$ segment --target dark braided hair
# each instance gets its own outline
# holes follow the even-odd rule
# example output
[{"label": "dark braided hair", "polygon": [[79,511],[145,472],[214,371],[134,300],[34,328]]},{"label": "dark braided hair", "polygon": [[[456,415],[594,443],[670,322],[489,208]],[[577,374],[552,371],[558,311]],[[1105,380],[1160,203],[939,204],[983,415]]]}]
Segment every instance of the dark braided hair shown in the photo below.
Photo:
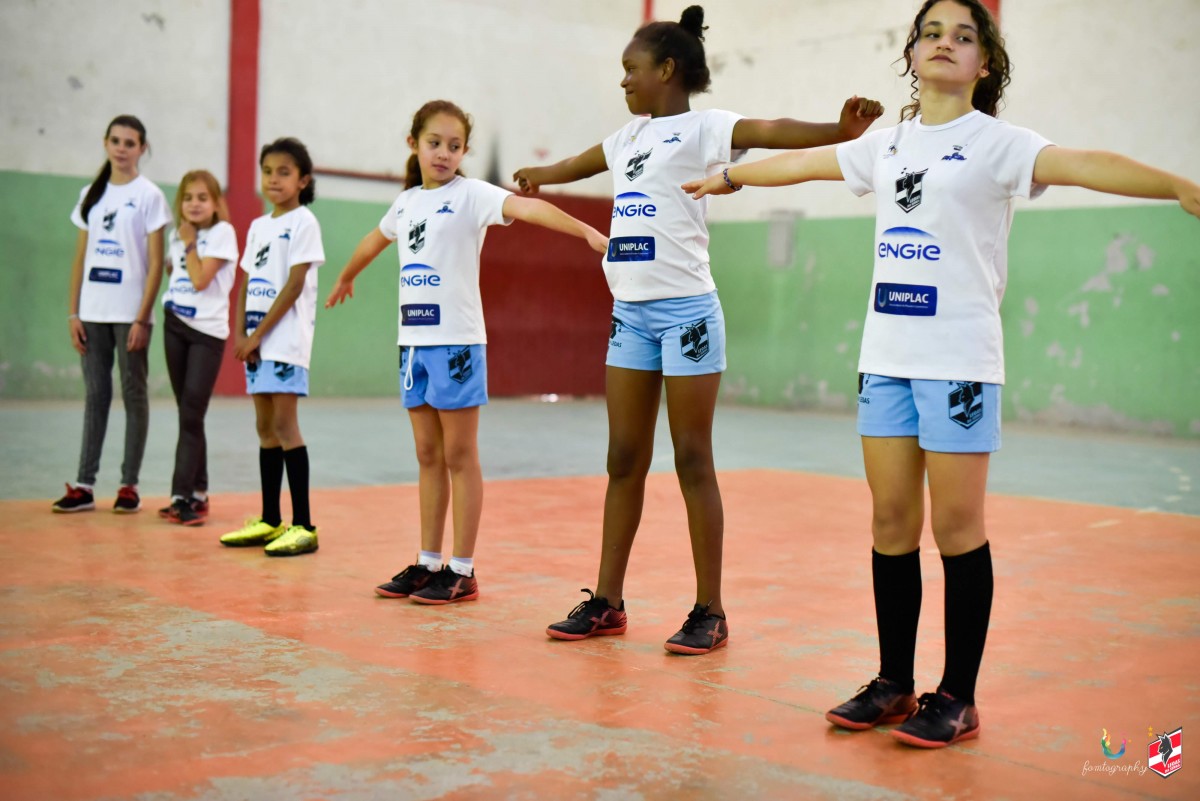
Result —
[{"label": "dark braided hair", "polygon": [[[996,23],[989,10],[978,0],[952,0],[970,11],[979,33],[979,43],[985,57],[988,75],[980,79],[975,87],[972,98],[972,104],[974,108],[996,118],[1002,104],[1003,92],[1011,80],[1011,66],[1003,38]],[[917,74],[913,71],[913,53],[927,12],[938,0],[926,0],[915,18],[905,46],[903,56],[906,66],[902,75],[912,73],[912,102],[901,110],[900,121],[914,118],[920,111]]]},{"label": "dark braided hair", "polygon": [[706,61],[704,46],[704,12],[702,7],[693,4],[684,10],[678,23],[665,21],[648,23],[635,32],[632,40],[646,49],[653,57],[656,65],[664,63],[668,59],[673,59],[683,87],[689,95],[706,91],[711,83],[711,76]]}]

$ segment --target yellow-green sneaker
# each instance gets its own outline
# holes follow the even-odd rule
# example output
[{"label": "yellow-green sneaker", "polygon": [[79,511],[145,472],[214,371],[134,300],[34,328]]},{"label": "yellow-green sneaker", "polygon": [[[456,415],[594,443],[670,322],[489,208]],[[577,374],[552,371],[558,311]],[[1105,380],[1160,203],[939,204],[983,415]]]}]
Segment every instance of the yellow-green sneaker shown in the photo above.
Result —
[{"label": "yellow-green sneaker", "polygon": [[257,517],[247,519],[243,527],[235,531],[225,534],[220,537],[221,544],[231,547],[261,546],[274,540],[281,536],[288,527],[282,522],[277,526],[271,526]]},{"label": "yellow-green sneaker", "polygon": [[282,534],[265,546],[265,553],[269,556],[293,556],[318,551],[318,535],[315,529],[311,531],[302,526],[292,525]]}]

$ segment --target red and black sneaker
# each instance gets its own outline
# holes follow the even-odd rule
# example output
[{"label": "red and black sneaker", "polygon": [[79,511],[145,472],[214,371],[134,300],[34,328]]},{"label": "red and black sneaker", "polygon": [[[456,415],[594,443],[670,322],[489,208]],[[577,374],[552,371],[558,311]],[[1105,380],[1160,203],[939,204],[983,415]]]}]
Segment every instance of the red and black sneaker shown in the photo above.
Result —
[{"label": "red and black sneaker", "polygon": [[141,510],[140,497],[135,487],[128,485],[122,485],[119,489],[113,508],[113,512],[120,514],[131,514]]},{"label": "red and black sneaker", "polygon": [[52,505],[52,511],[56,513],[72,513],[95,510],[95,505],[93,492],[70,484],[66,484],[66,494]]},{"label": "red and black sneaker", "polygon": [[679,632],[668,639],[664,645],[668,652],[690,655],[700,655],[728,645],[729,631],[725,616],[709,612],[709,606],[696,604]]},{"label": "red and black sneaker", "polygon": [[446,567],[432,575],[429,580],[422,588],[411,593],[409,597],[413,602],[438,605],[475,600],[480,596],[473,569],[470,576],[463,576]]},{"label": "red and black sneaker", "polygon": [[937,693],[924,693],[918,700],[919,710],[901,726],[891,731],[891,735],[901,742],[914,747],[931,748],[942,748],[961,741],[978,737],[981,729],[977,707],[955,698],[940,689]]},{"label": "red and black sneaker", "polygon": [[917,711],[917,701],[914,692],[905,692],[898,684],[879,677],[862,687],[853,698],[827,712],[826,719],[837,726],[853,730],[866,730],[877,726],[904,722]]},{"label": "red and black sneaker", "polygon": [[376,587],[375,591],[378,596],[389,598],[403,598],[408,597],[416,591],[425,587],[436,573],[423,565],[415,564],[407,567],[387,582]]},{"label": "red and black sneaker", "polygon": [[194,512],[195,512],[201,521],[206,520],[209,515],[209,502],[207,498],[203,499],[200,499],[193,496],[189,501]]},{"label": "red and black sneaker", "polygon": [[593,636],[620,635],[625,633],[627,628],[627,617],[623,600],[620,608],[613,608],[605,597],[597,597],[588,589],[580,589],[590,597],[575,607],[569,614],[567,619],[550,625],[545,631],[549,637],[562,640],[578,640]]}]

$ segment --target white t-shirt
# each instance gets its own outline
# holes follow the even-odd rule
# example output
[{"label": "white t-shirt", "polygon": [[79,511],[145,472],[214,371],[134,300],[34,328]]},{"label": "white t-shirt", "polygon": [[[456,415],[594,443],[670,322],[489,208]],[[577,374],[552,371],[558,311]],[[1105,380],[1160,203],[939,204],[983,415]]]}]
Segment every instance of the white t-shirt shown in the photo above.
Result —
[{"label": "white t-shirt", "polygon": [[920,124],[920,117],[837,146],[836,154],[846,183],[855,194],[877,193],[874,273],[859,363],[860,372],[903,378],[1004,383],[1003,337],[999,310],[1007,279],[1007,247],[1015,197],[1036,198],[1046,187],[1031,182],[1037,154],[1051,142],[1037,134],[976,111],[937,127]]},{"label": "white t-shirt", "polygon": [[696,202],[680,188],[681,184],[713,173],[743,154],[730,152],[733,127],[743,117],[729,111],[705,110],[658,118],[638,117],[603,141],[602,148],[614,181],[614,204],[608,251],[603,265],[612,295],[618,300],[631,302],[703,295],[716,290],[709,268],[709,236],[705,220],[708,197]]},{"label": "white t-shirt", "polygon": [[108,184],[102,197],[91,209],[87,221],[82,218],[82,203],[89,187],[83,187],[70,219],[79,228],[88,232],[83,279],[79,303],[79,318],[87,322],[110,323],[131,323],[137,319],[143,297],[148,270],[148,235],[161,229],[170,222],[171,216],[165,196],[153,182],[141,175],[123,185]]},{"label": "white t-shirt", "polygon": [[166,291],[163,296],[163,306],[191,328],[222,340],[229,336],[229,296],[234,280],[238,255],[236,235],[232,225],[224,221],[218,221],[214,226],[197,231],[196,252],[202,263],[205,258],[219,258],[223,262],[210,284],[202,291],[198,291],[193,285],[187,272],[185,246],[175,229],[171,232],[168,251],[169,261],[173,268]]},{"label": "white t-shirt", "polygon": [[480,255],[488,225],[512,223],[502,215],[502,206],[511,192],[483,181],[458,176],[443,186],[430,190],[413,187],[400,194],[380,221],[379,230],[388,240],[397,241],[400,267],[398,344],[404,346],[459,345],[486,344],[486,333],[479,285]]},{"label": "white t-shirt", "polygon": [[310,363],[317,302],[317,269],[325,260],[319,222],[305,205],[277,217],[265,214],[251,223],[240,265],[247,274],[245,331],[248,335],[264,318],[287,281],[292,267],[298,264],[309,264],[304,287],[296,301],[263,339],[259,351],[261,358],[307,368]]}]

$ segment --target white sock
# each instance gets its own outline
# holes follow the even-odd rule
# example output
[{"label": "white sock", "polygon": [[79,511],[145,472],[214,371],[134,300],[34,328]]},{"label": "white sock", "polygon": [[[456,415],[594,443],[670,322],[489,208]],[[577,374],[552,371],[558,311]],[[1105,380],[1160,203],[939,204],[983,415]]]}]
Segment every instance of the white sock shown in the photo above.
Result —
[{"label": "white sock", "polygon": [[197,500],[205,503],[208,499],[207,493],[199,492],[193,492],[192,497]]},{"label": "white sock", "polygon": [[176,502],[177,501],[182,501],[186,500],[183,496],[177,495],[173,495],[172,498],[172,503]]},{"label": "white sock", "polygon": [[83,484],[74,484],[73,487],[77,489],[84,490],[88,492],[93,492],[95,488],[91,485]]},{"label": "white sock", "polygon": [[469,577],[473,574],[473,558],[464,558],[452,556],[449,565],[450,569],[455,573],[462,576]]},{"label": "white sock", "polygon": [[419,552],[418,564],[427,568],[432,571],[437,571],[441,570],[443,562],[442,561],[442,553],[423,551]]}]

